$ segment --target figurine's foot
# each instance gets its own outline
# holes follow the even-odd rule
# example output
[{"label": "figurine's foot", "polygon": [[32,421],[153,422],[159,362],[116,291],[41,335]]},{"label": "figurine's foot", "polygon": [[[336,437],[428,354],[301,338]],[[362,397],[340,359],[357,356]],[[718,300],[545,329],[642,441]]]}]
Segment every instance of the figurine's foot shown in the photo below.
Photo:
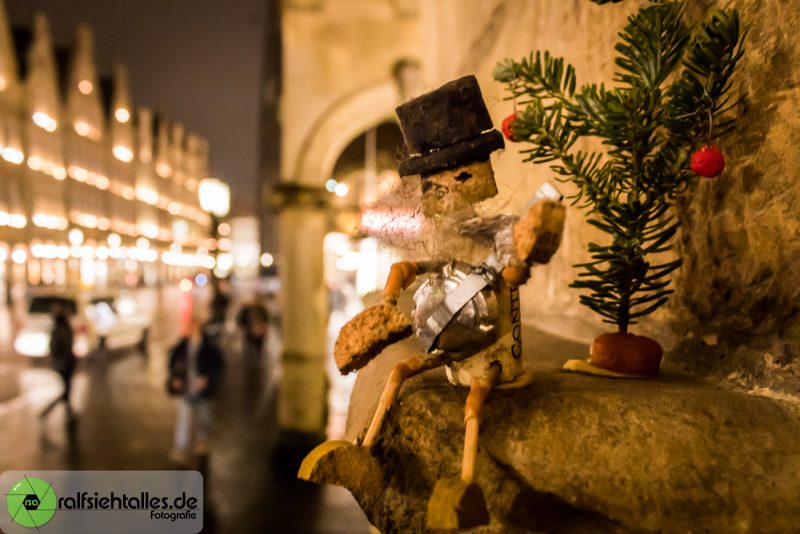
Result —
[{"label": "figurine's foot", "polygon": [[600,368],[593,365],[586,360],[574,359],[570,359],[562,366],[562,370],[567,371],[609,378],[648,378],[648,377],[636,375],[620,373]]},{"label": "figurine's foot", "polygon": [[318,446],[307,455],[301,464],[298,474],[300,479],[321,484],[325,483],[342,486],[354,493],[368,492],[379,492],[383,484],[380,467],[368,448],[357,446],[347,441],[329,441]]},{"label": "figurine's foot", "polygon": [[469,528],[489,524],[489,516],[482,490],[477,484],[466,482],[460,479],[441,479],[437,482],[428,504],[427,517],[427,527],[432,530],[449,530]]}]

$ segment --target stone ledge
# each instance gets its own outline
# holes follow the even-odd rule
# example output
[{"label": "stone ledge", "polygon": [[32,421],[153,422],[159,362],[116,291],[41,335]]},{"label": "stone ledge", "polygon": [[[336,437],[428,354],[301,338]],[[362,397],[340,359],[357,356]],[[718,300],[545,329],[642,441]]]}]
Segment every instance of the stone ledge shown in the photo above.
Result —
[{"label": "stone ledge", "polygon": [[[627,531],[787,532],[796,529],[800,508],[800,413],[789,405],[720,388],[668,369],[660,379],[643,381],[603,379],[559,372],[561,361],[586,354],[586,347],[527,329],[525,336],[527,364],[537,372],[537,380],[526,390],[492,392],[484,409],[476,477],[485,494],[493,523],[476,531],[618,532]],[[391,412],[373,452],[381,468],[385,485],[381,499],[365,498],[354,492],[370,520],[383,532],[424,530],[426,504],[437,479],[459,475],[463,436],[463,407],[467,390],[448,386],[440,369],[410,380],[400,393],[399,402]],[[348,438],[355,438],[366,426],[392,364],[413,351],[411,344],[400,344],[386,351],[359,373],[348,423]]]}]

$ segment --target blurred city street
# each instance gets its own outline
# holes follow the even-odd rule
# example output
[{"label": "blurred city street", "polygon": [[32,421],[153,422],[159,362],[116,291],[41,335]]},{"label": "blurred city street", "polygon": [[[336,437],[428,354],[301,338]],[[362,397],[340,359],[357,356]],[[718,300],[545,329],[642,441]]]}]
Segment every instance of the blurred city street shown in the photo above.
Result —
[{"label": "blurred city street", "polygon": [[[179,336],[179,304],[183,295],[174,284],[158,288],[138,289],[135,294],[142,307],[153,315],[147,354],[131,349],[82,360],[74,379],[72,398],[78,417],[71,422],[60,405],[47,419],[39,419],[42,409],[61,392],[61,382],[43,359],[27,358],[15,354],[11,347],[12,322],[8,307],[0,310],[1,366],[17,379],[19,393],[0,401],[0,471],[15,469],[147,470],[176,468],[169,460],[175,420],[175,401],[165,391],[168,352]],[[215,426],[209,457],[195,460],[190,466],[203,472],[205,483],[205,532],[291,532],[356,533],[369,531],[367,521],[346,490],[332,487],[319,487],[295,480],[293,465],[281,465],[272,453],[275,434],[270,356],[279,345],[277,328],[272,325],[262,362],[243,359],[234,327],[224,335],[226,366],[222,388],[215,401]],[[204,289],[194,288],[195,298],[205,303]]]}]

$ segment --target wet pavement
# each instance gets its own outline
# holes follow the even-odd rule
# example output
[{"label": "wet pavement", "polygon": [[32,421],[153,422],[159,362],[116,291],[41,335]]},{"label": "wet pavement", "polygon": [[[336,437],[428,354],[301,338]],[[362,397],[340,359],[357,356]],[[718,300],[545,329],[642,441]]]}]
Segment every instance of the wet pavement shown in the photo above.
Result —
[{"label": "wet pavement", "polygon": [[[11,354],[7,336],[0,336],[0,365],[14,370],[21,393],[0,403],[0,472],[11,469],[77,469],[92,470],[115,469],[175,469],[169,460],[175,416],[175,401],[165,393],[167,352],[178,336],[178,292],[176,288],[139,290],[137,297],[154,315],[147,355],[133,349],[82,362],[74,378],[72,401],[79,416],[71,423],[60,405],[43,421],[38,417],[43,408],[62,391],[58,376],[43,364]],[[234,332],[225,336],[226,371],[214,408],[215,427],[209,457],[193,459],[191,466],[204,472],[206,508],[204,532],[347,533],[369,533],[368,522],[347,491],[332,487],[319,487],[295,480],[297,451],[290,449],[274,453],[277,433],[274,423],[274,388],[270,379],[269,355],[264,355],[262,364],[242,357]],[[9,332],[8,314],[0,310],[0,330]]]}]

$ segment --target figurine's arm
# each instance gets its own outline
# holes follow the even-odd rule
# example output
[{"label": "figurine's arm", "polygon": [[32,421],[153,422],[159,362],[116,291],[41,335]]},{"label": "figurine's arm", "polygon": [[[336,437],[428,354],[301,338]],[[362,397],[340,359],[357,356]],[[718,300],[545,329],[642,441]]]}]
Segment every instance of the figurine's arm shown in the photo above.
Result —
[{"label": "figurine's arm", "polygon": [[440,268],[443,262],[427,261],[422,262],[402,261],[393,264],[386,282],[383,295],[383,299],[386,304],[396,305],[400,292],[405,289],[413,283],[417,275],[427,272],[431,272]]},{"label": "figurine's arm", "polygon": [[513,226],[512,235],[512,248],[511,261],[504,268],[501,273],[503,278],[509,285],[516,286],[523,284],[528,279],[531,267],[535,264],[547,264],[560,246],[565,218],[565,207],[558,202],[550,200],[543,200],[532,205]]},{"label": "figurine's arm", "polygon": [[434,271],[444,263],[431,261],[420,262],[402,261],[392,265],[385,287],[383,302],[359,313],[344,325],[334,345],[334,358],[340,371],[344,374],[360,369],[388,346],[413,334],[412,324],[406,315],[398,309],[396,305],[399,293],[413,282],[418,274]]}]

